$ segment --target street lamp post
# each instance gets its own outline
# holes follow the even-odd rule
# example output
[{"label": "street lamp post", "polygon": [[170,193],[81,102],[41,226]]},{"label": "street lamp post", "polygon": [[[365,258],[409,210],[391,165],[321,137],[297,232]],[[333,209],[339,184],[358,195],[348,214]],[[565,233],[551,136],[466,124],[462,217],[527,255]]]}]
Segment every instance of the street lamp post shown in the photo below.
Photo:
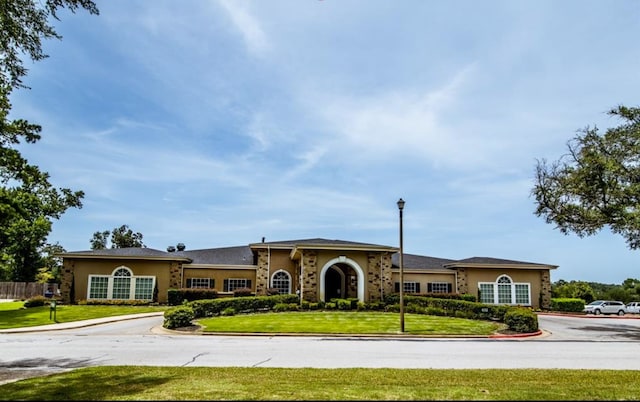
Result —
[{"label": "street lamp post", "polygon": [[403,210],[405,202],[401,197],[397,203],[399,211],[399,248],[400,246],[399,255],[399,293],[400,315],[400,332],[404,332],[405,328],[404,317],[404,292],[403,257]]}]

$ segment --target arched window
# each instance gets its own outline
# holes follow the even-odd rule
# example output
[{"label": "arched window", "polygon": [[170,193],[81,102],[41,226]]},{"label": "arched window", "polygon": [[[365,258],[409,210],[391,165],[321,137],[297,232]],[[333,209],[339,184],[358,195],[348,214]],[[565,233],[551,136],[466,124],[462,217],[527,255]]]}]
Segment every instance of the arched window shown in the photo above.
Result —
[{"label": "arched window", "polygon": [[110,299],[133,300],[153,300],[156,276],[135,276],[130,268],[123,266],[115,268],[111,275],[89,275],[89,281],[87,295],[87,299]]},{"label": "arched window", "polygon": [[479,298],[480,303],[493,304],[506,304],[531,306],[531,287],[530,283],[515,283],[508,275],[502,275],[497,278],[495,282],[478,282]]},{"label": "arched window", "polygon": [[271,287],[277,289],[280,294],[291,294],[291,278],[290,274],[286,271],[282,270],[279,270],[273,274],[271,280]]}]

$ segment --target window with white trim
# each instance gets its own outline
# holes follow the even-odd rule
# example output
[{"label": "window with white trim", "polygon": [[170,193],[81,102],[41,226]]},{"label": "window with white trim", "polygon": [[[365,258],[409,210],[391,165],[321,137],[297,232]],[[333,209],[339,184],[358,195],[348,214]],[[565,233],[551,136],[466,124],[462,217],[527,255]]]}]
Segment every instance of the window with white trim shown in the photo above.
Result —
[{"label": "window with white trim", "polygon": [[496,304],[527,305],[527,306],[531,305],[531,283],[514,283],[510,277],[506,275],[502,275],[497,278],[496,282],[480,282],[478,286],[480,294],[479,300],[481,303]]},{"label": "window with white trim", "polygon": [[114,270],[111,275],[89,275],[88,282],[88,299],[108,299],[131,300],[153,300],[156,276],[135,276],[129,267],[121,266]]},{"label": "window with white trim", "polygon": [[280,294],[291,294],[291,278],[290,274],[286,271],[282,270],[279,270],[273,274],[271,280],[271,288],[274,288],[278,290]]},{"label": "window with white trim", "polygon": [[[406,293],[419,293],[420,291],[420,284],[419,282],[411,281],[404,281],[403,292]],[[395,291],[399,293],[399,282],[395,282]]]},{"label": "window with white trim", "polygon": [[404,292],[407,293],[418,293],[420,288],[420,286],[419,282],[409,282],[405,281],[404,284]]},{"label": "window with white trim", "polygon": [[447,282],[429,282],[427,285],[427,292],[432,293],[451,293],[452,291],[452,284]]},{"label": "window with white trim", "polygon": [[187,278],[186,281],[186,287],[189,288],[196,288],[207,289],[214,288],[215,286],[215,280],[212,278]]},{"label": "window with white trim", "polygon": [[224,280],[223,292],[232,292],[237,289],[244,288],[251,288],[251,280],[247,279],[239,278],[229,278]]}]

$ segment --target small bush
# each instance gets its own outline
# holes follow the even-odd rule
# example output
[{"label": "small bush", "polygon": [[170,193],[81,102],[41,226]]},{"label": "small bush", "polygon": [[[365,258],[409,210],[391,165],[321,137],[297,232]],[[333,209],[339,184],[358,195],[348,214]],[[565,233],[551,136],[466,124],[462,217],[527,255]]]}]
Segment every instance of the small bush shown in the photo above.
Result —
[{"label": "small bush", "polygon": [[352,304],[350,300],[342,299],[338,299],[337,301],[336,299],[336,303],[338,310],[351,310],[352,306]]},{"label": "small bush", "polygon": [[429,315],[440,316],[446,316],[446,312],[444,309],[437,307],[428,307],[426,308],[425,309],[425,314]]},{"label": "small bush", "polygon": [[253,293],[251,289],[246,287],[244,288],[238,288],[233,291],[233,296],[236,297],[244,297],[253,296]]},{"label": "small bush", "polygon": [[236,310],[232,307],[228,307],[223,310],[222,310],[220,314],[223,316],[233,316],[236,314]]},{"label": "small bush", "polygon": [[192,320],[196,318],[193,309],[188,306],[176,306],[178,307],[171,308],[165,311],[164,316],[164,320],[163,327],[170,329],[180,328],[183,327],[187,327],[192,325]]},{"label": "small bush", "polygon": [[285,303],[278,303],[274,305],[273,310],[275,312],[282,312],[289,311],[289,304]]},{"label": "small bush", "polygon": [[31,307],[38,307],[43,306],[50,303],[52,299],[42,296],[35,296],[28,299],[24,302],[24,307],[28,308]]},{"label": "small bush", "polygon": [[267,296],[271,296],[280,294],[279,290],[276,288],[267,288],[266,293]]},{"label": "small bush", "polygon": [[518,307],[514,307],[507,311],[504,316],[504,321],[510,330],[520,333],[531,333],[539,330],[537,316],[531,309]]}]

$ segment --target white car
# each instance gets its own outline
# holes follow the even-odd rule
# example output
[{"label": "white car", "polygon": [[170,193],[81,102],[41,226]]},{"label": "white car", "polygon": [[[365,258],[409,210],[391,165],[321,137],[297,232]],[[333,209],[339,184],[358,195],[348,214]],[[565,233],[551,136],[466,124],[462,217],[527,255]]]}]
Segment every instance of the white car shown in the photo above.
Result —
[{"label": "white car", "polygon": [[627,313],[640,314],[640,302],[631,302],[626,305],[626,307]]},{"label": "white car", "polygon": [[600,300],[596,300],[586,305],[583,311],[588,314],[592,313],[596,315],[605,314],[616,314],[621,316],[628,312],[624,303],[620,301]]}]

